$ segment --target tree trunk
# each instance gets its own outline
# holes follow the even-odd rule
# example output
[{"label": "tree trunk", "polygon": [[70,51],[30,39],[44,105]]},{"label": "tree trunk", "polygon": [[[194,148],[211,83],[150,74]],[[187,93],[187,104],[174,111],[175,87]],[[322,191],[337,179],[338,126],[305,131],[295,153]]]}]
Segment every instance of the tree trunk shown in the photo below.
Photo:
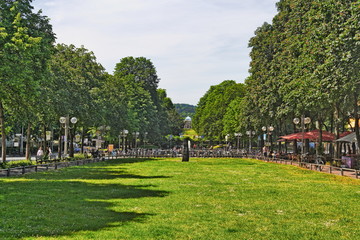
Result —
[{"label": "tree trunk", "polygon": [[43,143],[42,147],[43,145],[44,154],[46,157],[47,151],[47,147],[46,132],[46,124],[44,124],[43,127]]},{"label": "tree trunk", "polygon": [[[84,139],[85,133],[85,127],[82,128],[81,139],[81,152],[83,155],[84,151],[84,147],[85,137]],[[120,150],[120,145],[119,148]]]},{"label": "tree trunk", "polygon": [[260,140],[260,149],[263,154],[264,151],[263,150],[265,143],[264,139],[264,135],[262,132]]},{"label": "tree trunk", "polygon": [[[339,116],[339,106],[337,105],[335,105],[334,120],[335,124],[335,131],[336,139],[338,139],[340,135],[339,128],[340,117]],[[334,147],[334,158],[340,158],[340,153],[341,148],[340,146],[340,142],[335,142]]]},{"label": "tree trunk", "polygon": [[0,118],[1,136],[2,140],[1,144],[2,148],[2,154],[1,152],[2,158],[2,162],[6,162],[6,135],[5,126],[4,111],[2,102],[0,100]]},{"label": "tree trunk", "polygon": [[360,108],[359,105],[358,94],[356,90],[354,93],[354,109],[355,117],[354,115],[355,125],[355,133],[357,141],[358,151],[359,155],[360,153],[360,133],[359,118],[360,120],[359,113]]},{"label": "tree trunk", "polygon": [[309,139],[305,139],[305,153],[309,153],[310,149],[310,140]]},{"label": "tree trunk", "polygon": [[31,151],[30,153],[31,149],[31,123],[28,123],[26,135],[27,140],[26,145],[26,149],[25,158],[28,160],[32,159],[31,158]]},{"label": "tree trunk", "polygon": [[62,127],[60,123],[59,134],[59,138],[58,142],[59,140],[58,149],[58,158],[61,159],[62,153]]},{"label": "tree trunk", "polygon": [[283,152],[282,149],[283,151],[282,146],[281,142],[278,142],[278,152],[281,153]]},{"label": "tree trunk", "polygon": [[318,145],[316,149],[316,154],[322,156],[323,154],[323,150],[322,141],[323,143],[322,134],[322,121],[320,118],[318,121],[319,136],[318,139]]},{"label": "tree trunk", "polygon": [[293,152],[294,154],[298,154],[297,141],[298,140],[293,140]]},{"label": "tree trunk", "polygon": [[[295,138],[293,141],[293,154],[298,154],[297,141]],[[297,133],[296,124],[293,124],[293,130],[294,134],[296,131]]]},{"label": "tree trunk", "polygon": [[72,159],[74,156],[74,142],[73,142],[75,130],[75,125],[73,129],[70,129],[69,133],[70,147],[69,151],[69,155]]}]

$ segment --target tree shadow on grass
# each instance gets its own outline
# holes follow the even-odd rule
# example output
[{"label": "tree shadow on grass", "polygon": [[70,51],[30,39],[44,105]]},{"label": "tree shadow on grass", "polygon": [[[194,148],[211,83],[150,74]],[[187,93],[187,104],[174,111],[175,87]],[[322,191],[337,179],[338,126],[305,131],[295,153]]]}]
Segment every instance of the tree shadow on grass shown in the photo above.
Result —
[{"label": "tree shadow on grass", "polygon": [[[76,174],[77,178],[88,179],[122,179],[120,178],[127,179],[154,179],[167,178],[171,178],[171,176],[158,175],[152,176],[147,176],[135,174],[131,174],[121,168],[112,169],[110,168],[103,168],[95,166],[92,168],[87,168],[85,173],[84,171],[81,175],[77,175]],[[75,172],[84,170],[81,168],[77,167],[68,170],[73,171]]]},{"label": "tree shadow on grass", "polygon": [[[22,178],[15,178],[14,181],[0,181],[0,212],[2,213],[0,225],[0,239],[18,239],[26,237],[39,236],[49,236],[70,235],[78,231],[94,231],[129,222],[137,222],[142,221],[153,214],[124,211],[116,211],[110,208],[115,208],[117,202],[127,199],[154,197],[165,197],[170,193],[165,191],[145,189],[153,185],[128,185],[109,183],[101,181],[97,183],[88,183],[93,179],[106,179],[114,173],[111,171],[100,171],[97,176],[95,169],[90,175],[86,176],[87,170],[75,168],[70,168],[63,172],[57,172],[34,174],[28,175]],[[114,175],[118,178],[123,175],[123,178],[158,178],[164,176],[142,176],[126,174],[123,170],[120,175]],[[82,173],[85,175],[79,179],[75,179]],[[90,177],[85,180],[83,177]]]},{"label": "tree shadow on grass", "polygon": [[160,159],[156,158],[116,158],[118,159],[113,159],[107,160],[107,162],[112,164],[117,163],[138,163],[150,161],[155,161]]},{"label": "tree shadow on grass", "polygon": [[[63,168],[58,172],[59,174],[52,172],[52,178],[57,179],[103,179],[115,179],[122,178],[127,179],[131,178],[136,179],[148,179],[167,178],[171,178],[171,176],[155,175],[157,176],[146,176],[133,174],[129,174],[125,167],[122,166],[123,161],[124,159],[115,159],[111,160],[108,160],[104,162],[92,163],[92,164]],[[135,163],[156,160],[154,159],[140,159],[132,158],[130,159],[126,159],[126,163]],[[42,178],[41,174],[37,175],[32,175],[32,178]],[[62,174],[65,172],[67,174]]]}]

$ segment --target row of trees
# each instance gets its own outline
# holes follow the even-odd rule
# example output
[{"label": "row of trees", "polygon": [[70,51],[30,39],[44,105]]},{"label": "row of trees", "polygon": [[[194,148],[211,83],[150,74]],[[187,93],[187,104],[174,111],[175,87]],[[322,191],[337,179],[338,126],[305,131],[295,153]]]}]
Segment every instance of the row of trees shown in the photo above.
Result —
[{"label": "row of trees", "polygon": [[[178,135],[181,130],[182,121],[165,90],[158,88],[159,78],[151,61],[143,57],[136,58],[128,57],[121,59],[115,68],[114,74],[108,74],[96,59],[94,53],[82,47],[78,48],[72,45],[59,44],[55,45],[55,36],[48,18],[40,12],[34,14],[31,0],[5,0],[0,2],[0,121],[2,145],[2,160],[6,161],[6,140],[8,136],[20,131],[22,127],[26,127],[28,143],[32,136],[39,136],[46,147],[45,135],[47,130],[53,130],[61,136],[61,128],[59,124],[59,116],[76,116],[79,120],[76,130],[84,136],[91,132],[95,134],[102,129],[106,129],[106,139],[114,142],[119,136],[121,130],[126,129],[130,132],[140,132],[140,138],[144,138],[146,132],[148,141],[159,144],[165,134],[174,134]],[[29,157],[31,147],[27,144],[26,156]]]},{"label": "row of trees", "polygon": [[[251,53],[250,76],[245,82],[245,93],[232,103],[228,105],[229,101],[221,99],[226,109],[213,107],[218,99],[224,98],[225,92],[221,91],[214,97],[208,98],[219,87],[224,84],[211,88],[201,100],[194,121],[195,128],[201,134],[223,138],[225,134],[250,130],[262,131],[260,127],[274,125],[276,135],[291,133],[295,131],[295,126],[292,122],[293,118],[303,115],[308,116],[313,120],[311,128],[331,131],[338,135],[349,123],[349,119],[354,119],[356,123],[354,129],[360,147],[359,123],[360,111],[359,107],[360,99],[360,77],[359,73],[360,65],[360,2],[356,0],[339,1],[331,0],[282,0],[277,3],[278,13],[273,19],[273,24],[265,23],[255,31],[255,35],[250,41]],[[203,125],[205,121],[218,122],[219,129],[204,129]],[[203,105],[207,105],[207,116],[203,115]]]}]

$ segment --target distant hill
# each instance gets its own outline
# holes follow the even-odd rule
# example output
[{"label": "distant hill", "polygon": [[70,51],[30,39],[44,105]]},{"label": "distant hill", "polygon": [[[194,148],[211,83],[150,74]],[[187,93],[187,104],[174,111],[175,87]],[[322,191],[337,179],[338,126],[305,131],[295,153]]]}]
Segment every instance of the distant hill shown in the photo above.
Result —
[{"label": "distant hill", "polygon": [[192,119],[195,113],[196,106],[191,105],[187,104],[174,104],[175,107],[177,111],[180,115],[182,117],[185,119],[188,116],[190,116]]}]

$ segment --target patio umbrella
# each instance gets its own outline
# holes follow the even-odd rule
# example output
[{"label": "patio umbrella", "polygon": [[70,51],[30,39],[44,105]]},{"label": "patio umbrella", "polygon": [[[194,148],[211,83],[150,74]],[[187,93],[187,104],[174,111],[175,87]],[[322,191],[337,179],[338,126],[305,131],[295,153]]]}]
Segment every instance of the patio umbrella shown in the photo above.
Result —
[{"label": "patio umbrella", "polygon": [[[320,132],[321,131],[317,129],[315,130],[311,130],[313,131],[306,132],[306,138],[311,140],[316,141],[319,139]],[[325,141],[331,141],[335,140],[335,135],[331,133],[326,131],[322,131],[322,140]]]},{"label": "patio umbrella", "polygon": [[[318,130],[313,130],[311,131],[302,133],[302,132],[295,133],[279,137],[281,138],[279,139],[291,140],[295,140],[308,139],[312,141],[317,141],[319,137],[320,133],[320,131]],[[331,133],[326,131],[322,131],[322,137],[323,141],[331,141],[335,140],[335,135]]]},{"label": "patio umbrella", "polygon": [[[299,133],[288,134],[290,135],[281,136],[280,139],[292,141],[290,140],[297,140],[302,139],[302,132],[297,132]],[[305,137],[305,134],[304,135]]]},{"label": "patio umbrella", "polygon": [[345,137],[346,136],[354,132],[350,131],[346,131],[344,132],[339,134],[339,138]]}]

